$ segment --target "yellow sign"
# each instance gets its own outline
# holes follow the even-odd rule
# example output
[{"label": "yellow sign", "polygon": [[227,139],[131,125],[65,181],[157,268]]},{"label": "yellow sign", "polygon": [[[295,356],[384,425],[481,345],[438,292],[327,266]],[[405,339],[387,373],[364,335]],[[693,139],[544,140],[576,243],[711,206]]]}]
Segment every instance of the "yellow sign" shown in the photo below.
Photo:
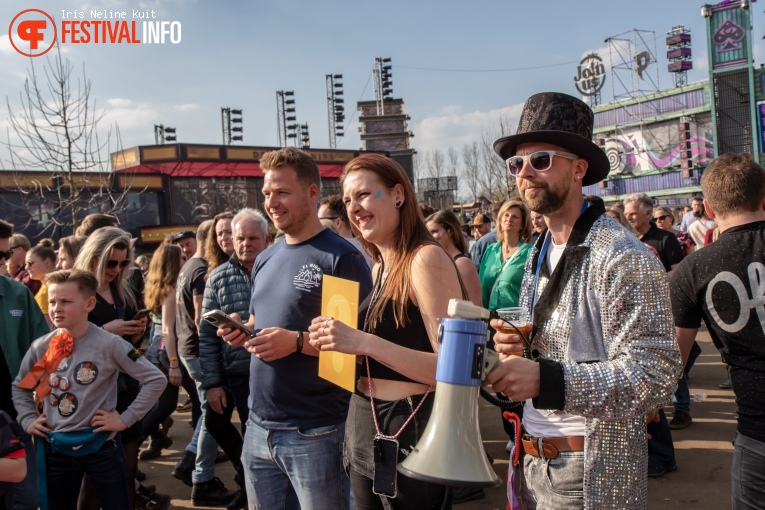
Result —
[{"label": "yellow sign", "polygon": [[[358,325],[358,306],[359,286],[357,282],[335,277],[324,275],[322,285],[322,315],[332,317],[350,327],[356,329]],[[332,351],[320,351],[319,356],[319,376],[349,391],[353,392],[355,388],[356,356]]]}]

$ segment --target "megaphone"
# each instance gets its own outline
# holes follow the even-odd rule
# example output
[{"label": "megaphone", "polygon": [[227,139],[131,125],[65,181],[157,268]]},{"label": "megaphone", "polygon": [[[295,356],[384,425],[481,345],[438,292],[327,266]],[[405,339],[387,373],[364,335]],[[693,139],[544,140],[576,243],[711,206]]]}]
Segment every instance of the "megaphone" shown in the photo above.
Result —
[{"label": "megaphone", "polygon": [[405,476],[427,482],[458,487],[471,486],[493,486],[502,483],[488,461],[483,445],[478,420],[478,396],[482,380],[498,361],[497,353],[487,350],[487,324],[482,319],[489,319],[489,310],[475,306],[470,301],[450,300],[448,312],[453,318],[443,318],[439,330],[439,347],[436,380],[436,395],[432,414],[420,440],[406,459],[398,465],[398,471]]}]

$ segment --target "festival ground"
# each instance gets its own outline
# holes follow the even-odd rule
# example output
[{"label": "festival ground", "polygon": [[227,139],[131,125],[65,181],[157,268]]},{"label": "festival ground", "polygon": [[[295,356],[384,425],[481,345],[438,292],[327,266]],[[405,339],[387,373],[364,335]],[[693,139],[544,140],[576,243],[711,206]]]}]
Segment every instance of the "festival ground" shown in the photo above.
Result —
[{"label": "festival ground", "polygon": [[[693,423],[689,428],[673,432],[678,470],[662,478],[649,480],[649,509],[717,509],[730,508],[730,471],[733,447],[731,443],[735,433],[735,399],[732,391],[719,389],[718,385],[725,377],[725,368],[707,333],[700,331],[698,340],[703,351],[691,373],[689,384],[693,399],[691,407]],[[172,496],[171,508],[193,508],[190,498],[191,489],[172,477],[170,473],[191,437],[190,412],[173,414],[175,422],[170,434],[175,444],[154,461],[140,461],[139,466],[147,475],[146,485],[156,485],[158,492]],[[494,467],[500,477],[505,478],[508,464],[505,448],[506,441],[497,409],[481,400],[480,408],[481,430],[486,450],[495,460]],[[454,507],[463,510],[504,510],[506,499],[504,483],[501,487],[487,489],[485,499],[465,503]],[[216,473],[229,488],[235,488],[231,463],[216,465]],[[668,420],[672,418],[672,406],[666,408]],[[702,392],[706,398],[698,398]]]}]

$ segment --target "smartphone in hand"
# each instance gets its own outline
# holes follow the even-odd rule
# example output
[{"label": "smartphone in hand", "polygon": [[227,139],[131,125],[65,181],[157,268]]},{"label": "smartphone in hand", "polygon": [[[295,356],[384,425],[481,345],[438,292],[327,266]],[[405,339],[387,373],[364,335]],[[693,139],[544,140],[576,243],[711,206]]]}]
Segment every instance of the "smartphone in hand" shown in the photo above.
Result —
[{"label": "smartphone in hand", "polygon": [[212,324],[219,328],[228,328],[237,330],[243,332],[249,336],[254,336],[254,331],[239,321],[227,315],[219,310],[211,310],[203,315],[203,318]]},{"label": "smartphone in hand", "polygon": [[152,310],[148,309],[141,309],[143,310],[139,310],[133,318],[132,320],[139,320],[149,316]]}]

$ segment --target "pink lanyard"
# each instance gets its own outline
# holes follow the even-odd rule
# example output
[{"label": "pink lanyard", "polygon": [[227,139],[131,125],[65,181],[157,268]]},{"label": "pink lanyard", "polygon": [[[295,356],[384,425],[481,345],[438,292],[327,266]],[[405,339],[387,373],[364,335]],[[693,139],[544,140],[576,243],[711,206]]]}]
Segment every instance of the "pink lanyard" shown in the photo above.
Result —
[{"label": "pink lanyard", "polygon": [[[402,432],[411,421],[422,406],[433,387],[430,385],[417,406],[407,420],[393,436],[385,435],[381,433],[378,421],[374,402],[373,387],[369,364],[369,357],[365,356],[370,397],[373,418],[376,431],[376,437],[393,440],[397,439]],[[382,284],[376,285],[365,316],[364,325],[364,331],[367,331],[368,320],[370,312],[376,302]],[[384,263],[379,270],[384,271]],[[382,273],[380,273],[380,282],[382,282]]]}]

